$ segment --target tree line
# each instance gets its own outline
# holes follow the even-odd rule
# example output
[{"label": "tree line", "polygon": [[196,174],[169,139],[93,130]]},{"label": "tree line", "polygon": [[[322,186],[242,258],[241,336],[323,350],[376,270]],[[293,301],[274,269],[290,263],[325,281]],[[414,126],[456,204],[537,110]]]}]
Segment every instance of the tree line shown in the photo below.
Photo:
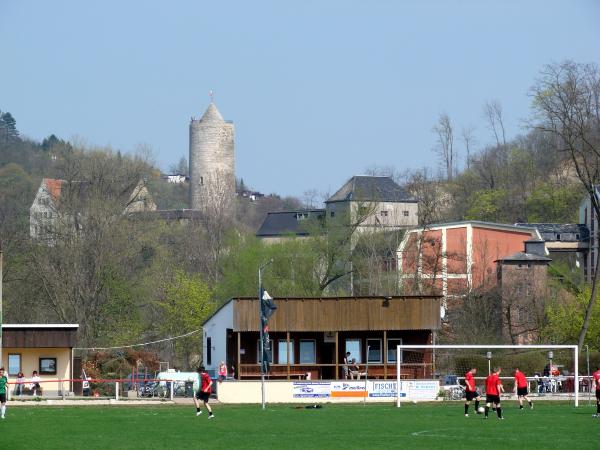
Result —
[{"label": "tree line", "polygon": [[[123,197],[139,180],[145,180],[160,209],[187,207],[187,188],[160,182],[159,172],[145,151],[127,155],[109,148],[92,148],[51,136],[40,143],[21,137],[11,114],[2,112],[0,131],[0,232],[4,253],[4,300],[6,322],[67,322],[80,324],[79,346],[118,346],[197,330],[212,311],[231,296],[256,296],[258,264],[270,259],[276,261],[265,274],[265,284],[275,296],[307,296],[344,294],[377,295],[400,295],[394,256],[403,232],[355,234],[364,217],[338,217],[334,220],[305,222],[311,239],[287,239],[269,246],[254,236],[267,210],[299,208],[302,200],[269,196],[256,203],[237,198],[234,220],[213,220],[209,217],[168,221],[152,219],[142,214],[123,214]],[[392,168],[373,168],[372,173],[388,174],[407,187],[418,200],[421,226],[436,222],[469,219],[499,222],[575,222],[578,203],[591,185],[600,183],[600,162],[598,151],[598,79],[596,67],[567,62],[545,68],[532,87],[533,109],[528,133],[511,139],[506,136],[501,106],[495,101],[486,105],[485,114],[494,143],[476,150],[470,129],[459,132],[467,163],[459,171],[455,128],[448,114],[443,114],[433,129],[443,170],[440,174],[429,168],[401,172]],[[88,182],[85,198],[75,195],[62,197],[57,206],[60,217],[81,217],[82,228],[58,227],[53,246],[29,239],[29,210],[42,177]],[[185,339],[164,344],[158,350],[181,367],[192,366],[202,358],[200,333]],[[571,297],[581,316],[582,327],[597,313],[595,281],[589,286],[577,285]],[[561,302],[551,304],[543,314],[543,327],[557,326],[566,312]],[[557,340],[572,338],[573,330],[553,334]],[[314,206],[315,193],[308,190],[304,204]],[[574,102],[560,115],[561,100]],[[474,305],[465,303],[460,309],[464,312]],[[574,90],[560,100],[565,88]]]}]

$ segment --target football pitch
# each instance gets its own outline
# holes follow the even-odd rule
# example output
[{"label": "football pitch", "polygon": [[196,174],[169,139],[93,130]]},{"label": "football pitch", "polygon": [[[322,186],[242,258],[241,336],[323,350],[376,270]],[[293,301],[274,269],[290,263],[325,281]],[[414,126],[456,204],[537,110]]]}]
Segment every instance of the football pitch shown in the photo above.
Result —
[{"label": "football pitch", "polygon": [[156,405],[147,407],[107,406],[63,407],[23,406],[8,408],[6,420],[0,421],[0,444],[3,449],[118,449],[123,448],[164,449],[187,448],[234,449],[317,449],[462,448],[510,448],[579,449],[600,447],[600,419],[591,418],[596,408],[585,403],[577,409],[567,403],[537,402],[534,409],[519,411],[514,401],[502,402],[506,419],[501,421],[491,414],[488,420],[470,410],[470,417],[464,417],[462,403],[404,405],[399,409],[390,404],[323,405],[323,409],[306,409],[302,406],[284,405],[270,405],[263,411],[259,406],[213,405],[215,418],[209,420],[206,411],[197,418],[193,406]]}]

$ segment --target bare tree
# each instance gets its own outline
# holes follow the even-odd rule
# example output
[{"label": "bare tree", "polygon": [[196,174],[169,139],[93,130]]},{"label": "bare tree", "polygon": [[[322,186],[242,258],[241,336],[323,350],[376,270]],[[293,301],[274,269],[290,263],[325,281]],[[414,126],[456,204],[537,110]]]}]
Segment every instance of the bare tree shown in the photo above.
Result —
[{"label": "bare tree", "polygon": [[[580,64],[570,61],[560,63],[548,65],[542,70],[539,78],[531,90],[537,122],[534,126],[553,137],[556,146],[575,169],[578,177],[590,199],[597,224],[600,217],[600,202],[596,194],[596,187],[600,182],[600,75],[597,64]],[[595,254],[594,270],[591,282],[592,288],[583,323],[579,334],[578,343],[581,349],[584,343],[596,299],[598,270],[598,252]],[[595,243],[600,236],[596,228],[594,239]]]},{"label": "bare tree", "polygon": [[483,109],[483,114],[488,123],[488,126],[493,133],[496,141],[497,146],[506,146],[506,137],[503,119],[503,110],[501,104],[496,100],[486,102]]},{"label": "bare tree", "polygon": [[474,131],[474,127],[470,126],[465,128],[462,128],[461,133],[461,137],[465,147],[466,156],[465,154],[466,169],[470,169],[471,159],[471,153],[472,147],[475,142]]},{"label": "bare tree", "polygon": [[446,171],[446,178],[450,182],[453,178],[455,159],[453,128],[450,118],[447,113],[441,113],[437,123],[431,130],[436,134],[437,140],[437,145],[435,149],[441,159]]}]

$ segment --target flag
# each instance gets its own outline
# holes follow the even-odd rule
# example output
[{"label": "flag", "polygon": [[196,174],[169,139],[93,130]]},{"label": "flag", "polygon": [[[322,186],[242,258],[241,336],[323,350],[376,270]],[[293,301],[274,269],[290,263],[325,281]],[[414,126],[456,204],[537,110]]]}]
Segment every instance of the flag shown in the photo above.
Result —
[{"label": "flag", "polygon": [[261,363],[262,369],[262,373],[268,373],[270,369],[271,355],[271,342],[269,336],[268,320],[277,308],[273,301],[273,298],[261,287],[260,291],[261,301],[260,305],[261,315],[261,326],[263,339],[262,342],[262,347],[263,355]]},{"label": "flag", "polygon": [[261,287],[261,313],[264,321],[266,322],[272,315],[277,308],[273,301],[273,299],[266,290]]}]

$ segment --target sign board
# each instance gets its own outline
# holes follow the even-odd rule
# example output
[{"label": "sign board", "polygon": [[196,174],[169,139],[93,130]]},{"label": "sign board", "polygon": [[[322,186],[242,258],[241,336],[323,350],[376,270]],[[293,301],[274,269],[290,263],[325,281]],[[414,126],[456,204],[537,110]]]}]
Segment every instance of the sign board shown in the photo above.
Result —
[{"label": "sign board", "polygon": [[326,398],[330,397],[331,387],[331,383],[327,382],[322,383],[316,382],[293,382],[293,398]]},{"label": "sign board", "polygon": [[440,388],[440,384],[438,380],[417,380],[411,381],[402,382],[403,385],[406,384],[408,385],[408,397],[412,400],[419,400],[430,401],[436,399]]},{"label": "sign board", "polygon": [[327,343],[335,343],[335,332],[330,331],[326,331],[325,333],[324,331],[324,342]]},{"label": "sign board", "polygon": [[363,398],[367,396],[367,392],[366,387],[364,381],[356,380],[358,381],[347,381],[331,382],[331,398],[339,397],[346,397]]}]

